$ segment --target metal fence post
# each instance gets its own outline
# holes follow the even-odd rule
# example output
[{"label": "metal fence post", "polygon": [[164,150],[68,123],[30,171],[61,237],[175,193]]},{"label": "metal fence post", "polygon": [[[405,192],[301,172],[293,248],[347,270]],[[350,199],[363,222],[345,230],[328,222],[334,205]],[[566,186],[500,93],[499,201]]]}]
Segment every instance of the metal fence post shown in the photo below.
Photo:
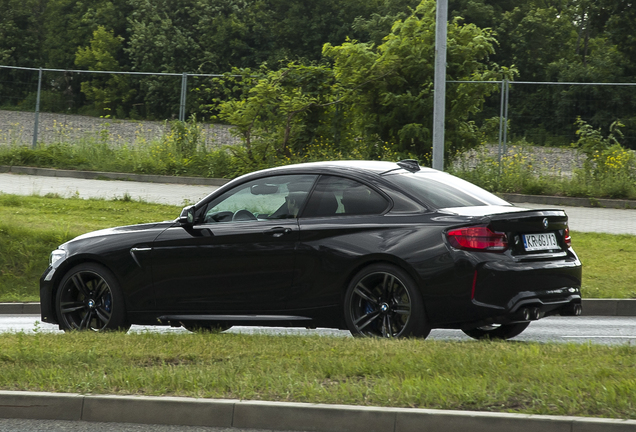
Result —
[{"label": "metal fence post", "polygon": [[38,82],[36,101],[35,113],[34,126],[32,146],[35,149],[37,145],[38,134],[39,122],[39,115],[40,105],[41,89],[42,77],[43,71],[41,67],[39,67]]},{"label": "metal fence post", "polygon": [[433,123],[432,146],[432,168],[443,171],[444,167],[444,139],[445,117],[446,79],[447,39],[447,26],[448,4],[448,0],[437,0],[436,16],[435,57],[434,80],[434,100]]},{"label": "metal fence post", "polygon": [[499,123],[498,150],[498,157],[499,171],[501,174],[502,145],[503,129],[504,116],[505,90],[505,80],[501,80],[501,85],[500,110]]},{"label": "metal fence post", "polygon": [[509,94],[510,82],[506,79],[503,80],[505,87],[505,106],[504,119],[503,142],[503,153],[506,154],[507,152],[507,141],[508,119],[508,112],[509,98]]},{"label": "metal fence post", "polygon": [[181,95],[180,100],[179,120],[183,122],[184,120],[185,122],[186,99],[187,89],[187,74],[185,71],[182,75]]}]

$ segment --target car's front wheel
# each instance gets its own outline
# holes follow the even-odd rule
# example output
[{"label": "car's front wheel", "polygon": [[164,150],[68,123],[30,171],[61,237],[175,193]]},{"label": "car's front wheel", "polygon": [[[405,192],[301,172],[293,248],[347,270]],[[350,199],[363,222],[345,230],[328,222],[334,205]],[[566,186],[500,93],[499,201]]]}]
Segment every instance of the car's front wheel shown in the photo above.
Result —
[{"label": "car's front wheel", "polygon": [[123,295],[114,275],[104,266],[94,263],[83,263],[72,268],[62,279],[57,292],[55,304],[60,328],[66,331],[75,330],[90,330],[94,331],[117,330],[127,331],[130,327],[126,322],[126,313]]},{"label": "car's front wheel", "polygon": [[530,322],[521,322],[519,323],[497,325],[491,325],[469,329],[464,329],[463,332],[472,338],[477,339],[497,339],[504,340],[512,338],[520,334],[529,326]]},{"label": "car's front wheel", "polygon": [[344,306],[345,320],[349,329],[354,336],[365,336],[390,338],[409,337],[419,337],[424,338],[429,335],[430,329],[426,320],[422,299],[414,281],[406,272],[399,268],[388,264],[374,264],[360,271],[352,280],[346,292]]}]

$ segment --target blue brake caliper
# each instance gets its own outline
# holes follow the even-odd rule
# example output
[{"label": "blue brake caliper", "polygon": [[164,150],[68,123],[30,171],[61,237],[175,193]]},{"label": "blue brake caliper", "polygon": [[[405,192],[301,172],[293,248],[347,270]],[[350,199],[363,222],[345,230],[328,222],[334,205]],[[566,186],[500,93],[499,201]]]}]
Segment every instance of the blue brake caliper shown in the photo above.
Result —
[{"label": "blue brake caliper", "polygon": [[[376,310],[375,309],[370,302],[366,301],[365,300],[364,308],[365,314],[370,314],[374,312]],[[373,320],[376,322],[372,322],[371,325],[376,331],[377,329],[377,320]]]},{"label": "blue brake caliper", "polygon": [[109,294],[105,299],[104,303],[104,307],[107,312],[111,312],[112,298]]}]

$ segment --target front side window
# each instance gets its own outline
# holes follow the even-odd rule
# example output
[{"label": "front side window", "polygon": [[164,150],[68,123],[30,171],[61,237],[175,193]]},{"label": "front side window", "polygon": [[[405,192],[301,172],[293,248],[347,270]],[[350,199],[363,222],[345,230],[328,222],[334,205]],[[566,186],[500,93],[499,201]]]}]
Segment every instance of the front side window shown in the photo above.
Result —
[{"label": "front side window", "polygon": [[298,216],[299,210],[304,204],[311,188],[316,179],[315,175],[282,175],[249,181],[228,191],[208,204],[204,212],[203,223],[262,221],[277,219],[294,218]]},{"label": "front side window", "polygon": [[359,182],[349,179],[333,176],[322,176],[318,182],[315,189],[310,197],[306,207],[303,211],[302,217],[348,216],[381,214],[388,208],[389,204],[388,200],[371,188]]}]

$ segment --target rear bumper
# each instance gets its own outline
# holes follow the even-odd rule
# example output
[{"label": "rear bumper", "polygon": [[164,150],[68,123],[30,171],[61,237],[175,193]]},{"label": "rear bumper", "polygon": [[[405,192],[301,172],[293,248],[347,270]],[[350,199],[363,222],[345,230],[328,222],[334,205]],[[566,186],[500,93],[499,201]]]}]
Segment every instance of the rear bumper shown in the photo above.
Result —
[{"label": "rear bumper", "polygon": [[[464,324],[461,328],[472,328],[495,324],[507,324],[519,322],[534,321],[549,316],[557,315],[566,316],[578,316],[582,314],[581,296],[577,294],[559,300],[546,302],[538,297],[531,297],[519,302],[510,310],[503,310],[498,313],[494,312],[489,316],[483,318],[476,321]],[[481,307],[485,306],[475,303],[476,306]]]},{"label": "rear bumper", "polygon": [[497,323],[502,324],[537,319],[553,315],[581,315],[581,288],[582,268],[576,254],[572,253],[560,260],[516,261],[497,261],[485,262],[476,267],[470,301],[477,312],[475,322],[488,324]]}]

